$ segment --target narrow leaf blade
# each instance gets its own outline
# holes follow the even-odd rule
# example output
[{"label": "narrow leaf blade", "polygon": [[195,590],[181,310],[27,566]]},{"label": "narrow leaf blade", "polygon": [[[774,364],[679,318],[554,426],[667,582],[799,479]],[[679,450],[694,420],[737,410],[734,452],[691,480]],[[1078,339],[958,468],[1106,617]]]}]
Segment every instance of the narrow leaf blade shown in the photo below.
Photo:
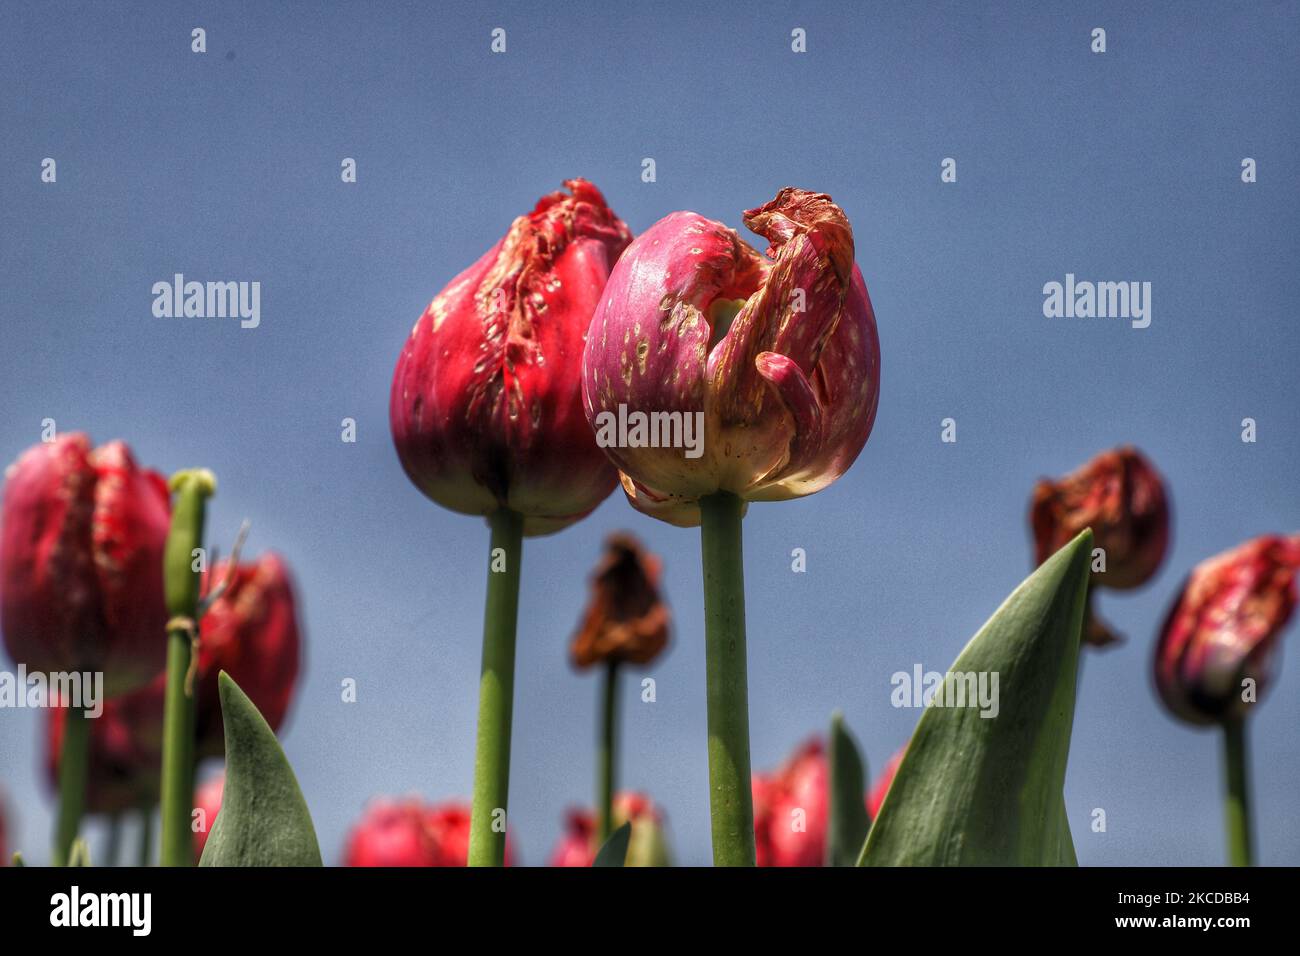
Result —
[{"label": "narrow leaf blade", "polygon": [[829,828],[827,846],[827,866],[852,866],[856,864],[867,836],[869,825],[864,799],[866,784],[865,764],[856,743],[846,727],[841,714],[837,711],[832,717],[829,742],[830,798]]},{"label": "narrow leaf blade", "polygon": [[219,689],[224,723],[227,767],[221,810],[213,824],[199,866],[322,866],[322,859],[310,814],[293,772],[279,742],[259,711],[224,671],[219,676]]},{"label": "narrow leaf blade", "polygon": [[593,867],[624,867],[631,833],[631,821],[624,823],[614,831],[598,852],[593,862]]},{"label": "narrow leaf blade", "polygon": [[863,865],[1076,865],[1064,804],[1063,787],[1073,717],[1076,674],[1093,536],[1086,530],[1044,563],[1013,592],[960,654],[949,673],[976,674],[999,674],[996,716],[984,718],[979,707],[926,707],[865,845]]}]

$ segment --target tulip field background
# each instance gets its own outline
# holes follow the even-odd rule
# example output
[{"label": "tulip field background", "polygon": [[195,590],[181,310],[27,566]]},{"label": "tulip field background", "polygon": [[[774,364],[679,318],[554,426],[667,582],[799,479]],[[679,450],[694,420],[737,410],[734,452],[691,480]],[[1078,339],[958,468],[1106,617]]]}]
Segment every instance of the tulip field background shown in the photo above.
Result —
[{"label": "tulip field background", "polygon": [[[1254,535],[1300,527],[1299,271],[1300,9],[1295,3],[1064,4],[652,3],[491,4],[5,3],[0,8],[0,457],[7,462],[38,440],[42,418],[101,440],[126,436],[141,462],[166,472],[203,464],[220,476],[207,529],[226,548],[244,516],[252,521],[248,551],[279,550],[295,569],[305,632],[305,671],[282,739],[311,808],[327,863],[337,863],[347,829],[373,794],[463,797],[470,791],[483,598],[483,524],[432,506],[403,475],[388,434],[388,389],[399,348],[429,299],[539,197],[574,175],[590,178],[636,234],[676,208],[732,223],[789,183],[829,192],[851,218],[882,341],[882,392],[876,428],[856,466],[822,494],[781,505],[752,505],[745,526],[753,764],[770,769],[841,708],[875,773],[908,737],[920,711],[891,707],[891,673],[943,669],[1032,565],[1025,509],[1035,479],[1068,472],[1102,448],[1134,442],[1165,475],[1175,513],[1171,551],[1155,582],[1130,596],[1103,591],[1097,608],[1128,642],[1085,658],[1065,793],[1080,864],[1220,864],[1223,860],[1219,735],[1178,725],[1159,705],[1150,680],[1153,637],[1182,579],[1196,562]],[[637,515],[617,492],[587,522],[524,545],[510,822],[524,864],[544,863],[567,806],[592,802],[595,679],[571,671],[566,652],[604,535],[626,527],[662,557],[675,626],[670,651],[652,666],[658,701],[647,705],[626,679],[621,785],[649,792],[664,809],[678,862],[709,862],[699,536]],[[1300,864],[1300,661],[1293,624],[1274,683],[1251,723],[1259,863]],[[12,822],[8,845],[44,863],[54,805],[43,771],[43,713],[0,710],[0,783]],[[174,275],[262,282],[261,323],[153,317],[151,287]],[[1152,323],[1044,318],[1041,288],[1066,276],[1152,283]],[[41,183],[39,162],[57,158],[58,184]],[[207,29],[208,53],[190,53],[194,26]],[[341,158],[357,159],[357,183],[340,182]],[[508,52],[489,52],[495,26],[508,30]],[[1108,51],[1090,52],[1090,30],[1106,28]],[[807,30],[807,54],[790,51],[793,28]],[[944,157],[957,159],[957,182],[939,181]],[[1257,160],[1258,182],[1241,182],[1242,158]],[[941,420],[956,419],[957,443],[940,442]],[[1242,418],[1257,420],[1258,442],[1241,442]],[[807,573],[791,572],[791,549],[807,550]],[[357,420],[356,444],[339,440],[344,417]],[[344,679],[356,679],[358,702],[340,700]],[[1091,831],[1093,808],[1106,810],[1107,832]],[[655,159],[656,182],[642,182],[642,159]]]}]

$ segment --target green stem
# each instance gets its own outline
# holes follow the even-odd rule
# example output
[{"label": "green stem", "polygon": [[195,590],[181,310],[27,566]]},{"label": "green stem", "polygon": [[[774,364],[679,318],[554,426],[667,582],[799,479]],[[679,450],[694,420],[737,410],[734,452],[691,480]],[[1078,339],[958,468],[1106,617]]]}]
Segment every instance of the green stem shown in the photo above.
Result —
[{"label": "green stem", "polygon": [[1225,807],[1229,861],[1232,866],[1251,866],[1253,857],[1247,761],[1247,748],[1244,719],[1227,721],[1224,726],[1226,785]]},{"label": "green stem", "polygon": [[598,779],[597,804],[599,827],[599,845],[603,846],[613,831],[612,809],[617,763],[617,662],[610,662],[604,672],[602,692],[601,735],[598,745]]},{"label": "green stem", "polygon": [[163,746],[161,786],[161,866],[190,866],[194,864],[192,833],[190,828],[195,760],[195,702],[191,688],[187,686],[192,641],[197,633],[200,574],[196,568],[195,551],[202,546],[206,501],[215,491],[215,481],[210,472],[198,470],[177,473],[169,484],[177,496],[164,553],[164,590],[170,619],[167,637],[167,680],[164,705]]},{"label": "green stem", "polygon": [[140,825],[138,856],[138,866],[143,867],[148,867],[152,865],[153,855],[152,847],[153,827],[153,806],[144,803],[139,809]]},{"label": "green stem", "polygon": [[700,500],[705,620],[708,744],[711,805],[712,840],[715,866],[754,866],[755,858],[750,763],[742,537],[743,501],[728,492],[717,492]]},{"label": "green stem", "polygon": [[518,598],[522,552],[523,518],[517,512],[501,509],[489,516],[491,536],[484,625],[471,826],[468,859],[469,866],[503,866],[505,847]]},{"label": "green stem", "polygon": [[65,712],[64,733],[59,768],[59,804],[53,858],[53,866],[67,866],[72,843],[76,839],[84,809],[87,788],[90,736],[90,719],[80,707],[66,707]]}]

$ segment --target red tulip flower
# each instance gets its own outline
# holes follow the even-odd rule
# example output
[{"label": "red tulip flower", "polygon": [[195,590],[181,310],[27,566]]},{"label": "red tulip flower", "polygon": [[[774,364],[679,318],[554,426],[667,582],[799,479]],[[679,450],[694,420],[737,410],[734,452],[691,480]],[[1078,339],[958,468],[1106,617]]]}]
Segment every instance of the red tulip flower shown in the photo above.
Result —
[{"label": "red tulip flower", "polygon": [[[1085,529],[1091,527],[1096,545],[1105,553],[1105,570],[1092,573],[1092,585],[1125,591],[1143,585],[1155,574],[1166,553],[1169,536],[1169,507],[1163,481],[1149,461],[1137,449],[1127,446],[1100,453],[1077,471],[1057,481],[1040,480],[1034,490],[1029,516],[1036,548],[1036,564],[1041,564]],[[1096,647],[1120,640],[1090,609],[1084,630],[1084,639]]]},{"label": "red tulip flower", "polygon": [[823,745],[818,739],[807,741],[776,773],[769,775],[755,774],[752,785],[754,809],[756,861],[757,866],[788,867],[817,867],[824,866],[829,815],[829,765]]},{"label": "red tulip flower", "polygon": [[[102,714],[91,722],[85,810],[92,814],[110,816],[157,805],[159,797],[159,775],[161,764],[164,681],[156,680],[144,688],[105,702]],[[49,709],[46,765],[51,785],[58,786],[67,711],[62,707]]]},{"label": "red tulip flower", "polygon": [[564,833],[554,848],[548,863],[549,867],[591,867],[597,849],[594,845],[596,838],[597,824],[596,815],[589,810],[573,808],[566,812]]},{"label": "red tulip flower", "polygon": [[[672,523],[688,526],[700,523],[699,498],[723,490],[748,501],[789,499],[811,494],[830,484],[850,467],[868,439],[878,404],[880,355],[874,315],[860,270],[854,263],[853,232],[842,210],[827,195],[786,187],[771,202],[743,214],[746,226],[769,241],[766,258],[725,225],[691,212],[673,212],[636,239],[615,267],[590,327],[583,367],[583,394],[588,420],[622,474],[623,487],[635,508]],[[682,415],[682,443],[637,436],[633,415]],[[702,446],[684,449],[685,430],[699,412],[703,426]]]},{"label": "red tulip flower", "polygon": [[224,785],[224,773],[211,778],[196,789],[193,808],[202,812],[195,818],[194,831],[195,861],[201,857],[210,833],[221,807]]},{"label": "red tulip flower", "polygon": [[1300,535],[1288,537],[1266,534],[1201,563],[1193,571],[1164,622],[1155,655],[1155,682],[1163,701],[1173,714],[1195,724],[1214,724],[1241,720],[1267,685],[1282,633],[1297,606],[1296,576],[1300,568]]},{"label": "red tulip flower", "polygon": [[[663,829],[663,813],[648,796],[633,792],[623,792],[615,796],[613,804],[613,818],[614,830],[629,821],[632,827],[624,865],[628,867],[670,866],[670,857]],[[591,867],[599,848],[596,813],[582,809],[572,809],[567,812],[565,831],[553,850],[548,865],[552,867]]]},{"label": "red tulip flower", "polygon": [[[467,865],[470,830],[470,807],[457,801],[428,806],[414,798],[396,802],[384,800],[374,801],[348,835],[344,864],[353,867],[462,867]],[[504,865],[513,865],[513,855],[507,838]]]},{"label": "red tulip flower", "polygon": [[598,447],[582,410],[580,367],[587,328],[612,266],[630,240],[630,232],[591,183],[577,178],[566,182],[569,191],[545,195],[530,214],[516,219],[505,236],[439,293],[416,323],[398,361],[391,389],[390,420],[394,442],[407,475],[430,499],[454,511],[483,516],[504,508],[524,515],[525,534],[547,533],[569,525],[594,509],[616,485],[616,474]]},{"label": "red tulip flower", "polygon": [[1163,702],[1177,717],[1195,724],[1220,724],[1224,735],[1225,801],[1229,858],[1232,865],[1249,866],[1253,858],[1253,835],[1251,830],[1246,716],[1267,685],[1281,636],[1297,605],[1296,575],[1300,568],[1300,536],[1270,535],[1259,537],[1199,564],[1192,572],[1166,619],[1155,651],[1155,682]]},{"label": "red tulip flower", "polygon": [[294,588],[288,566],[278,554],[268,553],[254,561],[238,564],[230,575],[228,563],[218,564],[209,577],[209,589],[227,580],[227,589],[212,603],[200,622],[200,644],[196,696],[196,753],[198,757],[224,755],[224,734],[217,683],[218,674],[224,670],[252,700],[273,731],[279,729],[289,708],[299,670],[302,643],[297,618]]},{"label": "red tulip flower", "polygon": [[166,616],[163,595],[162,555],[169,524],[170,504],[165,480],[155,472],[139,468],[126,445],[118,440],[93,450],[84,434],[67,434],[28,449],[7,472],[0,528],[0,624],[10,656],[33,670],[44,672],[103,672],[105,696],[113,697],[143,686],[164,666]]}]

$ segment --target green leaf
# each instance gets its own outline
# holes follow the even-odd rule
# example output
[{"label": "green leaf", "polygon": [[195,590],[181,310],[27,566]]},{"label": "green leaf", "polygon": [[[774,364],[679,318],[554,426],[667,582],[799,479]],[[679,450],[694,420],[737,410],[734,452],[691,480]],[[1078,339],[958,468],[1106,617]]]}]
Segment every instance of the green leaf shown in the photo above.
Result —
[{"label": "green leaf", "polygon": [[288,761],[275,736],[255,706],[224,671],[219,674],[219,690],[225,731],[226,775],[221,809],[212,827],[199,866],[322,866],[322,859],[308,808]]},{"label": "green leaf", "polygon": [[631,821],[624,823],[614,831],[598,852],[593,862],[593,867],[623,867],[626,859],[631,832]]},{"label": "green leaf", "polygon": [[865,845],[860,865],[1077,865],[1064,805],[1063,789],[1073,715],[1076,675],[1092,545],[1091,531],[1085,531],[1054,555],[1017,588],[963,650],[949,672],[999,674],[997,717],[983,718],[979,707],[926,707]]},{"label": "green leaf", "polygon": [[842,716],[837,710],[832,716],[829,749],[830,784],[829,793],[829,825],[827,845],[827,866],[853,866],[858,859],[867,836],[869,825],[864,799],[866,774],[864,762],[855,741],[845,726]]}]

